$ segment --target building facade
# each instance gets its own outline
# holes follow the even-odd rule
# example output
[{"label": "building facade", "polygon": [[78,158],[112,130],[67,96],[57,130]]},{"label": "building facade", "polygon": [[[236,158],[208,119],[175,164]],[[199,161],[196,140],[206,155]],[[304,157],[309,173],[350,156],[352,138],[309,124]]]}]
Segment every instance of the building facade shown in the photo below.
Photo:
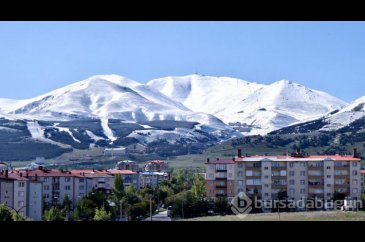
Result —
[{"label": "building facade", "polygon": [[138,165],[135,161],[125,160],[123,161],[119,161],[116,165],[116,169],[119,170],[130,170],[136,172],[139,170],[139,166]]},{"label": "building facade", "polygon": [[337,155],[307,156],[299,153],[283,156],[242,156],[240,150],[237,156],[229,160],[218,160],[211,161],[208,159],[206,163],[206,185],[208,197],[217,197],[222,196],[231,199],[242,191],[249,196],[255,195],[264,201],[278,199],[279,194],[285,193],[288,198],[293,200],[310,199],[316,199],[331,200],[338,194],[355,199],[361,199],[361,183],[360,162],[361,160],[355,150],[353,155]]},{"label": "building facade", "polygon": [[168,163],[164,161],[160,160],[154,160],[149,162],[145,165],[144,170],[148,172],[168,172],[170,171]]},{"label": "building facade", "polygon": [[22,174],[11,172],[6,171],[0,171],[0,203],[4,204],[19,214],[30,218],[36,221],[42,221],[42,196],[43,192],[41,183],[22,176]]}]

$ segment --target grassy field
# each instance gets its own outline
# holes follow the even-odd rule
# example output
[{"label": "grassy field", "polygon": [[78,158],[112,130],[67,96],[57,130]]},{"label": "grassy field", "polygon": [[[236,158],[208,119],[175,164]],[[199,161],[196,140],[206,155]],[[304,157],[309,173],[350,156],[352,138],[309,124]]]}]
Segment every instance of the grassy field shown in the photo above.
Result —
[{"label": "grassy field", "polygon": [[233,215],[225,216],[217,216],[203,217],[183,220],[186,221],[365,221],[365,211],[354,212],[334,211],[315,211],[313,212],[306,212],[284,213],[280,213],[280,219],[278,213],[247,214],[249,215],[242,217]]}]

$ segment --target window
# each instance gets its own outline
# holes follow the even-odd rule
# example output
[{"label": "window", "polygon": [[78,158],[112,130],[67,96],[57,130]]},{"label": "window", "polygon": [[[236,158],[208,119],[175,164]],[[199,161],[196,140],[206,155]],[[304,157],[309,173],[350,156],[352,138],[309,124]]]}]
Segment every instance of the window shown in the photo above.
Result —
[{"label": "window", "polygon": [[289,185],[295,185],[295,180],[289,180]]},{"label": "window", "polygon": [[85,188],[82,184],[80,187],[79,185],[79,190],[84,190]]},{"label": "window", "polygon": [[18,185],[18,187],[24,187],[25,186],[25,182],[19,182]]},{"label": "window", "polygon": [[269,177],[270,176],[266,175],[265,174],[264,179],[268,179]]},{"label": "window", "polygon": [[243,172],[242,171],[238,171],[237,175],[238,177],[242,177],[243,176]]},{"label": "window", "polygon": [[358,172],[356,171],[352,171],[352,175],[357,176],[358,174]]},{"label": "window", "polygon": [[286,176],[286,170],[281,170],[280,172],[280,176]]},{"label": "window", "polygon": [[353,180],[353,185],[358,185],[358,180],[356,179]]},{"label": "window", "polygon": [[331,175],[327,175],[326,178],[331,178]]},{"label": "window", "polygon": [[331,169],[331,166],[326,166],[326,169],[329,170]]},{"label": "window", "polygon": [[243,186],[243,180],[239,180],[238,182],[238,186]]},{"label": "window", "polygon": [[232,178],[230,177],[232,177],[232,173],[228,173],[228,177]]},{"label": "window", "polygon": [[65,185],[65,190],[71,190],[71,186],[67,185],[66,187]]},{"label": "window", "polygon": [[303,185],[305,185],[305,180],[300,180],[300,184]]},{"label": "window", "polygon": [[267,188],[270,186],[268,184],[264,184],[264,187]]},{"label": "window", "polygon": [[79,183],[84,183],[85,181],[85,179],[84,178],[80,178],[79,181]]},{"label": "window", "polygon": [[247,172],[246,170],[246,176],[252,176],[253,172],[253,171],[248,170]]},{"label": "window", "polygon": [[295,171],[289,171],[289,176],[295,176]]},{"label": "window", "polygon": [[264,194],[265,197],[269,197],[269,194],[267,193]]},{"label": "window", "polygon": [[295,194],[295,189],[289,189],[289,194]]},{"label": "window", "polygon": [[226,164],[216,164],[216,170],[227,170]]},{"label": "window", "polygon": [[238,193],[243,192],[243,189],[241,187],[239,190],[238,188]]},{"label": "window", "polygon": [[325,186],[330,187],[331,187],[331,184],[328,184]]},{"label": "window", "polygon": [[50,190],[50,186],[48,185],[44,185],[44,190],[46,191]]},{"label": "window", "polygon": [[65,182],[71,182],[71,178],[70,177],[66,177],[65,180]]},{"label": "window", "polygon": [[358,165],[358,162],[352,162],[352,166],[355,167],[359,166]]},{"label": "window", "polygon": [[266,165],[264,168],[264,170],[268,170],[269,169]]},{"label": "window", "polygon": [[238,166],[238,168],[243,168],[243,163],[239,163]]},{"label": "window", "polygon": [[354,188],[356,189],[353,189],[353,193],[357,194],[358,193],[358,189]]},{"label": "window", "polygon": [[209,174],[209,178],[214,178],[214,174]]},{"label": "window", "polygon": [[303,194],[307,193],[306,192],[306,189],[300,189],[300,193]]},{"label": "window", "polygon": [[331,193],[327,193],[327,197],[330,197],[332,194]]},{"label": "window", "polygon": [[18,194],[19,197],[24,197],[24,191],[19,191]]},{"label": "window", "polygon": [[210,170],[214,170],[215,169],[214,165],[210,165],[209,168]]},{"label": "window", "polygon": [[290,162],[289,165],[289,167],[294,167],[294,162]]},{"label": "window", "polygon": [[18,207],[23,207],[24,205],[24,201],[18,201]]},{"label": "window", "polygon": [[306,163],[304,162],[300,162],[300,167],[306,167]]},{"label": "window", "polygon": [[49,198],[49,194],[45,194],[47,195],[44,197]]},{"label": "window", "polygon": [[300,174],[300,176],[305,176],[306,174],[306,172],[305,171],[301,171]]},{"label": "window", "polygon": [[44,182],[49,182],[49,177],[44,177],[43,180],[44,178]]}]

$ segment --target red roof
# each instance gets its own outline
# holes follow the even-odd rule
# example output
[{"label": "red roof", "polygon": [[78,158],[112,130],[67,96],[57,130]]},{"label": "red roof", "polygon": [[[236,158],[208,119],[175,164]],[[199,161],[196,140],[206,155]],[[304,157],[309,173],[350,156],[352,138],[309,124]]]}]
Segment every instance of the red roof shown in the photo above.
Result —
[{"label": "red roof", "polygon": [[16,173],[10,172],[8,174],[8,177],[5,176],[5,174],[0,173],[0,179],[5,179],[14,180],[25,181],[30,180],[25,177],[23,177]]},{"label": "red roof", "polygon": [[314,159],[318,159],[323,160],[328,159],[332,159],[336,161],[361,161],[361,158],[356,158],[351,155],[341,155],[338,154],[334,155],[313,155],[301,157],[289,156],[282,156],[284,155],[278,156],[258,156],[260,155],[243,157],[236,158],[237,161],[241,161],[245,159],[245,158],[250,159],[271,159],[282,160],[284,161],[288,159],[303,159],[301,160],[309,159],[307,160]]},{"label": "red roof", "polygon": [[137,174],[136,172],[128,170],[71,170],[71,173],[74,175],[79,175],[83,173],[88,174],[103,174],[108,175],[123,174],[121,175],[130,174]]},{"label": "red roof", "polygon": [[362,174],[365,174],[365,170],[360,170],[361,175]]},{"label": "red roof", "polygon": [[25,176],[28,174],[28,176],[33,177],[37,175],[37,176],[42,177],[67,177],[74,176],[68,171],[64,171],[62,172],[59,170],[52,169],[48,170],[43,168],[43,169],[40,170],[40,169],[25,171],[24,170],[20,171],[16,171],[14,172],[21,173]]}]

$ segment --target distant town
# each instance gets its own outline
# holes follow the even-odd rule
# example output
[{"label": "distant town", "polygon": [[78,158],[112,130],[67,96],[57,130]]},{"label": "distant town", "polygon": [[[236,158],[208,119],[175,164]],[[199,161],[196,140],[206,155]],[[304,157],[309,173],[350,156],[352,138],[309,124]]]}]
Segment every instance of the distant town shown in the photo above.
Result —
[{"label": "distant town", "polygon": [[[198,217],[247,214],[252,211],[256,213],[270,213],[278,211],[278,207],[268,205],[275,201],[282,201],[282,212],[337,210],[347,210],[358,211],[363,209],[364,191],[363,187],[365,171],[361,170],[360,155],[355,148],[352,155],[309,155],[298,149],[285,155],[264,155],[246,156],[239,148],[236,155],[230,159],[211,158],[207,157],[205,164],[206,170],[202,172],[185,169],[171,169],[167,161],[153,160],[146,163],[142,169],[136,161],[127,160],[119,161],[113,169],[48,169],[43,157],[39,157],[25,167],[15,169],[5,162],[0,162],[0,220],[9,221],[21,221],[26,220],[43,221],[162,221],[181,220]],[[304,201],[307,206],[310,201],[322,201],[324,205],[320,207],[295,206],[285,207],[290,202]],[[118,149],[105,150],[113,156],[122,151]],[[249,201],[249,205],[238,203],[243,199]],[[336,201],[341,201],[340,205],[328,206]],[[257,207],[258,200],[266,206]],[[245,206],[250,206],[249,212]]]}]

